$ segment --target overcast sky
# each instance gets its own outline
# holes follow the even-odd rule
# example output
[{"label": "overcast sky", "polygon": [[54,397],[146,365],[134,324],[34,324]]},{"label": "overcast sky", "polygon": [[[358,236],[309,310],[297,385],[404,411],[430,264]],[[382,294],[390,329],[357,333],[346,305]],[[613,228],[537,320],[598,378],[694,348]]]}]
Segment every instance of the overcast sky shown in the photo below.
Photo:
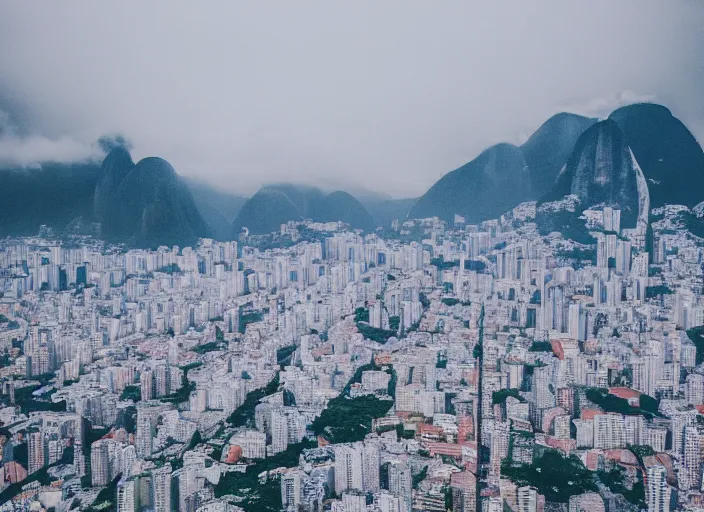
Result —
[{"label": "overcast sky", "polygon": [[203,180],[248,195],[264,183],[291,181],[357,190],[363,188],[387,192],[397,197],[420,195],[443,174],[469,161],[488,145],[502,141],[520,143],[549,116],[563,109],[601,117],[620,104],[647,99],[665,104],[704,141],[704,1],[604,0],[508,2],[430,1],[210,2],[90,2],[0,2],[0,161],[31,162],[96,157],[98,147],[92,142],[105,133],[121,133],[132,141],[134,157],[160,156],[170,161],[179,174]]}]

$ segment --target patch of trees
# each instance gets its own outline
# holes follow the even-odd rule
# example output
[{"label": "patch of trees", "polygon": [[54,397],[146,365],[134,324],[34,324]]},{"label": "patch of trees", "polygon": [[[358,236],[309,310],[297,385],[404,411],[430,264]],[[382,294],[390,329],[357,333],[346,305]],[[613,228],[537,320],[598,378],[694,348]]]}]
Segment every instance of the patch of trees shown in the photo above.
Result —
[{"label": "patch of trees", "polygon": [[646,298],[652,298],[657,297],[662,295],[673,294],[673,290],[666,285],[662,285],[648,286],[646,288]]},{"label": "patch of trees", "polygon": [[42,411],[55,412],[66,412],[66,401],[53,402],[42,397],[45,395],[34,396],[33,393],[42,387],[43,383],[38,385],[28,386],[21,388],[15,390],[15,404],[20,407],[21,412],[26,415],[32,412]]},{"label": "patch of trees", "polygon": [[620,494],[630,503],[639,507],[639,510],[646,508],[645,497],[645,490],[640,472],[637,480],[630,489],[624,484],[625,471],[618,465],[609,471],[597,471],[598,479],[615,494]]},{"label": "patch of trees", "polygon": [[505,403],[508,397],[513,397],[519,400],[520,402],[525,403],[526,399],[520,395],[519,389],[515,388],[509,388],[500,390],[492,392],[492,404],[501,404]]},{"label": "patch of trees", "polygon": [[254,311],[256,312],[251,312],[240,315],[238,330],[238,332],[244,334],[248,324],[253,323],[259,322],[263,320],[263,313],[259,311]]},{"label": "patch of trees", "polygon": [[518,485],[529,485],[537,488],[539,493],[544,495],[547,502],[567,503],[570,497],[590,491],[597,492],[597,487],[594,481],[592,473],[584,466],[579,458],[573,455],[566,457],[556,450],[545,450],[541,457],[529,464],[513,467],[507,461],[502,464],[501,473]]},{"label": "patch of trees", "polygon": [[268,472],[280,467],[290,467],[298,465],[300,456],[305,449],[316,447],[316,442],[305,440],[300,443],[289,445],[286,450],[270,457],[259,460],[254,464],[248,466],[245,473],[229,472],[223,474],[215,488],[215,496],[235,495],[244,498],[237,505],[249,512],[278,512],[282,507],[280,485],[279,479],[267,475],[264,483],[260,483],[258,475],[264,472]]},{"label": "patch of trees", "polygon": [[276,358],[277,356],[277,362],[282,368],[287,365],[290,364],[292,356],[295,351],[297,347],[295,344],[293,344],[277,349]]},{"label": "patch of trees", "polygon": [[136,385],[127,385],[123,390],[120,396],[120,400],[131,400],[136,402],[141,401],[141,387]]},{"label": "patch of trees", "polygon": [[694,344],[696,349],[696,364],[698,365],[704,362],[704,326],[697,326],[686,331],[687,335]]},{"label": "patch of trees", "polygon": [[552,347],[549,341],[534,341],[529,348],[529,352],[552,352]]},{"label": "patch of trees", "polygon": [[459,265],[459,261],[445,261],[442,255],[436,258],[432,258],[430,262],[432,266],[438,267],[438,271],[449,269]]},{"label": "patch of trees", "polygon": [[203,344],[197,346],[192,349],[194,353],[195,352],[199,354],[204,354],[208,352],[223,350],[224,348],[220,342],[214,341],[215,342],[210,342]]},{"label": "patch of trees", "polygon": [[158,272],[170,274],[178,274],[182,272],[180,268],[177,264],[173,263],[170,264],[159,268],[155,271]]},{"label": "patch of trees", "polygon": [[607,412],[613,412],[628,415],[642,415],[649,419],[655,416],[662,416],[658,411],[659,402],[656,399],[642,393],[639,398],[639,406],[633,406],[625,399],[609,393],[608,389],[602,388],[587,388],[586,393],[587,399]]},{"label": "patch of trees", "polygon": [[393,336],[397,336],[397,332],[393,330],[388,330],[379,328],[375,328],[365,323],[359,322],[356,325],[360,333],[366,338],[381,344],[387,343],[389,339]]},{"label": "patch of trees", "polygon": [[312,428],[316,435],[321,435],[333,443],[341,443],[361,441],[371,430],[373,420],[386,415],[393,404],[393,400],[381,400],[370,394],[352,399],[341,394],[328,402],[328,406],[312,424]]},{"label": "patch of trees", "polygon": [[355,309],[354,320],[356,322],[369,322],[369,310],[366,308],[362,307],[359,307]]},{"label": "patch of trees", "polygon": [[227,418],[227,422],[233,426],[237,427],[250,426],[254,424],[255,408],[259,401],[266,396],[274,393],[278,391],[279,383],[279,378],[278,373],[275,377],[265,388],[261,388],[251,392],[247,396],[243,404],[239,407]]}]

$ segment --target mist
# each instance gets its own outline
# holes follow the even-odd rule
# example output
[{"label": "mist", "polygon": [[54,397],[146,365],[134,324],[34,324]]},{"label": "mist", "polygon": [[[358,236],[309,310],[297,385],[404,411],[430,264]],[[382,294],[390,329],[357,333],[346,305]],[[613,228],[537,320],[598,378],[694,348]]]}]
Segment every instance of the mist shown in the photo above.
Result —
[{"label": "mist", "polygon": [[563,110],[600,117],[621,105],[643,100],[665,104],[702,140],[704,133],[704,99],[699,90],[704,74],[704,4],[696,1],[599,0],[579,2],[549,1],[527,2],[302,2],[274,4],[259,2],[197,3],[183,1],[99,3],[87,1],[33,5],[22,2],[0,2],[0,100],[0,162],[4,165],[94,159],[100,156],[99,138],[107,133],[124,135],[131,141],[134,159],[155,155],[169,160],[178,173],[241,194],[250,194],[263,184],[275,182],[307,183],[328,188],[368,189],[401,197],[418,196],[444,174],[469,161],[490,144],[505,141],[520,144],[549,116]]}]

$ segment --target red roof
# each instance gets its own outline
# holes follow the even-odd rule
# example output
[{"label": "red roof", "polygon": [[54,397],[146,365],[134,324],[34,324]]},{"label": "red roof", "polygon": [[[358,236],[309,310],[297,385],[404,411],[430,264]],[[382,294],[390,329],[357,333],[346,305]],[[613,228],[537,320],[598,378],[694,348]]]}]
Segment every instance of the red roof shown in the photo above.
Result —
[{"label": "red roof", "polygon": [[613,387],[609,389],[609,393],[614,395],[620,398],[627,399],[635,398],[640,397],[641,393],[637,391],[627,387]]},{"label": "red roof", "polygon": [[590,409],[581,409],[580,414],[580,418],[583,420],[593,420],[595,415],[601,414],[605,414],[602,411]]}]

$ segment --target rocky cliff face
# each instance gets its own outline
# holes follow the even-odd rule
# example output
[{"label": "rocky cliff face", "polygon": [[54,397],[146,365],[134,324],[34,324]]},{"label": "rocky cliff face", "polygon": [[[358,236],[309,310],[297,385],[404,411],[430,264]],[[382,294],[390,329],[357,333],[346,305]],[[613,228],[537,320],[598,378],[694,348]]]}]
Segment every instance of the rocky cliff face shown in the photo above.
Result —
[{"label": "rocky cliff face", "polygon": [[95,218],[99,220],[106,219],[107,221],[103,227],[103,231],[108,232],[110,228],[111,223],[109,218],[118,206],[116,192],[120,184],[129,173],[134,170],[135,165],[128,150],[125,147],[119,146],[111,150],[106,156],[103,161],[100,174],[95,188],[93,201],[94,213]]},{"label": "rocky cliff face", "polygon": [[582,209],[600,205],[619,207],[622,212],[622,225],[634,228],[642,202],[639,196],[639,170],[623,133],[614,121],[606,120],[593,125],[578,139],[573,152],[559,176],[554,187],[540,202],[557,200],[568,195],[573,195],[579,198]]},{"label": "rocky cliff face", "polygon": [[536,199],[550,190],[571,154],[579,137],[591,126],[598,121],[593,118],[589,118],[569,113],[559,113],[546,121],[521,147],[522,151],[531,173],[532,186]]}]

